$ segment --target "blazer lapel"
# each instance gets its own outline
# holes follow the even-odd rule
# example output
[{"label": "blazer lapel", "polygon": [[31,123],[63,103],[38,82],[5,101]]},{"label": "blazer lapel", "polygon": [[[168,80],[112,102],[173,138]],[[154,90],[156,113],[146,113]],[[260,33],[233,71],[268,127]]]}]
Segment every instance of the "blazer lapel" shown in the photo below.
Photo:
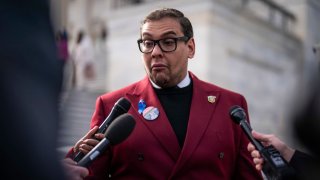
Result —
[{"label": "blazer lapel", "polygon": [[171,175],[174,175],[185,163],[189,159],[196,148],[199,144],[202,137],[206,130],[211,119],[214,114],[215,109],[220,95],[219,91],[206,90],[206,88],[203,83],[202,83],[191,73],[190,73],[193,80],[193,94],[191,107],[190,112],[187,132],[186,137],[182,151],[178,161]]},{"label": "blazer lapel", "polygon": [[[139,117],[139,119],[150,131],[163,147],[169,154],[175,162],[177,161],[181,152],[181,148],[180,147],[176,136],[166,115],[164,110],[161,105],[158,99],[148,78],[146,77],[145,79],[138,83],[134,91],[132,92],[128,92],[127,95],[132,104],[132,107],[136,117]],[[138,113],[138,104],[141,99],[144,100],[147,106],[148,107],[152,106],[158,108],[159,112],[159,116],[154,120],[146,120],[143,115]]]}]

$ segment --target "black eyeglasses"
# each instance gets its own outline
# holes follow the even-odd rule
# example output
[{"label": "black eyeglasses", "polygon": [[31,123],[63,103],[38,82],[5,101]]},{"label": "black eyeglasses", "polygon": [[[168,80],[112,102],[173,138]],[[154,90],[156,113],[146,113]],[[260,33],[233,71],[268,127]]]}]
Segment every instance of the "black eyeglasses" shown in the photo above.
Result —
[{"label": "black eyeglasses", "polygon": [[158,44],[158,45],[163,52],[172,52],[176,50],[177,46],[177,41],[182,41],[186,42],[191,38],[184,36],[180,37],[170,38],[166,38],[157,40],[143,40],[141,39],[137,40],[138,46],[139,46],[139,50],[143,53],[148,53],[152,52],[156,44]]}]

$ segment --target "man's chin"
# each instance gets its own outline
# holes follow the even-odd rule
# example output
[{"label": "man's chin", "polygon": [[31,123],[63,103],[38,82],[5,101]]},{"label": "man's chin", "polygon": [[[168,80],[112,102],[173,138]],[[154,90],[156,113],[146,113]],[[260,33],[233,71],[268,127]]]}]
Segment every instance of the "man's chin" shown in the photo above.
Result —
[{"label": "man's chin", "polygon": [[159,86],[163,88],[167,87],[168,86],[168,82],[169,80],[167,76],[162,73],[160,74],[161,73],[157,73],[152,79],[154,82],[155,83]]}]

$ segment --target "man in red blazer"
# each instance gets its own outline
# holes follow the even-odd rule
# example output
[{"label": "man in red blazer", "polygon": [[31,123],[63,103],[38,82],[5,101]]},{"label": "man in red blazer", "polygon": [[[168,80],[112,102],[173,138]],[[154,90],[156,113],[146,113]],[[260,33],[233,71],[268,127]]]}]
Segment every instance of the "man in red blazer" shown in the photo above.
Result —
[{"label": "man in red blazer", "polygon": [[[255,168],[250,155],[246,148],[248,141],[245,135],[237,124],[233,123],[229,116],[229,108],[234,105],[239,105],[247,111],[247,105],[243,96],[200,80],[192,73],[187,71],[188,59],[194,58],[195,46],[191,22],[179,11],[174,9],[160,9],[150,13],[145,19],[141,27],[141,39],[137,40],[143,59],[147,76],[140,81],[119,90],[101,96],[97,99],[96,108],[91,123],[91,131],[75,145],[67,156],[71,156],[79,151],[87,153],[99,142],[90,137],[109,114],[114,104],[119,98],[124,97],[128,99],[132,105],[128,113],[134,116],[136,123],[135,129],[125,141],[109,149],[91,164],[89,168],[90,174],[86,179],[105,179],[111,177],[115,179],[235,179],[262,179],[261,174]],[[102,133],[95,136],[102,139]]]}]

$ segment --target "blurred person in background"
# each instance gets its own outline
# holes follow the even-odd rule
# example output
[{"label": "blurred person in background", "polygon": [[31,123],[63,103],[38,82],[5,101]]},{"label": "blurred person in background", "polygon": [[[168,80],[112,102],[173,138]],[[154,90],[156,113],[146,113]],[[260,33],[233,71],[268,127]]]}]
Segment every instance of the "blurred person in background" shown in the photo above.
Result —
[{"label": "blurred person in background", "polygon": [[63,69],[63,74],[62,91],[66,92],[67,91],[71,89],[74,85],[73,83],[74,73],[74,66],[75,66],[73,61],[70,61],[69,55],[68,42],[68,34],[65,28],[64,30],[59,30],[56,35],[56,41],[58,52],[58,58],[60,61],[58,62],[60,62]]},{"label": "blurred person in background", "polygon": [[58,51],[58,59],[62,61],[63,65],[69,58],[68,43],[68,35],[66,30],[65,29],[58,31],[58,32],[56,36],[56,40]]},{"label": "blurred person in background", "polygon": [[88,90],[90,83],[94,78],[95,77],[94,58],[94,49],[92,40],[90,36],[86,34],[83,30],[80,30],[77,35],[76,43],[71,53],[72,59],[74,61],[75,67],[75,88],[79,90]]},{"label": "blurred person in background", "polygon": [[305,98],[305,102],[302,102],[300,106],[301,106],[300,110],[295,113],[293,118],[294,120],[294,131],[298,139],[307,149],[313,155],[314,161],[311,167],[307,169],[302,175],[303,179],[319,179],[320,175],[320,145],[318,141],[320,137],[320,67],[320,45],[319,43],[314,46],[313,52],[314,51],[316,58],[315,66],[318,66],[317,70],[314,74],[313,78],[311,81],[311,85],[308,92],[309,92],[308,96]]},{"label": "blurred person in background", "polygon": [[[299,99],[300,104],[295,104],[298,106],[292,116],[293,121],[294,125],[294,134],[297,138],[298,142],[302,143],[306,147],[308,151],[310,151],[311,155],[305,153],[298,150],[293,149],[290,147],[276,136],[271,134],[264,134],[253,131],[252,133],[253,137],[262,142],[266,146],[273,145],[280,153],[284,158],[294,169],[296,173],[295,175],[300,179],[308,179],[313,180],[319,179],[320,175],[320,146],[318,140],[320,137],[320,68],[318,70],[312,80],[312,84],[307,91],[309,92],[304,99]],[[261,170],[263,166],[264,161],[260,154],[250,142],[247,147],[253,158],[257,170]],[[316,44],[313,49],[316,57],[316,63],[319,68],[320,63],[320,44]]]},{"label": "blurred person in background", "polygon": [[[16,0],[2,0],[0,3],[0,32],[1,36],[0,51],[0,81],[1,85],[0,96],[0,104],[1,129],[0,133],[1,141],[0,159],[3,164],[1,171],[1,175],[2,179],[17,179],[50,180],[77,179],[85,177],[88,173],[87,169],[77,166],[69,160],[59,161],[57,153],[57,131],[59,115],[58,112],[58,102],[60,93],[62,74],[62,69],[58,61],[54,37],[49,16],[49,2],[45,0],[18,1]],[[66,167],[65,174],[63,169],[61,163]]]}]

